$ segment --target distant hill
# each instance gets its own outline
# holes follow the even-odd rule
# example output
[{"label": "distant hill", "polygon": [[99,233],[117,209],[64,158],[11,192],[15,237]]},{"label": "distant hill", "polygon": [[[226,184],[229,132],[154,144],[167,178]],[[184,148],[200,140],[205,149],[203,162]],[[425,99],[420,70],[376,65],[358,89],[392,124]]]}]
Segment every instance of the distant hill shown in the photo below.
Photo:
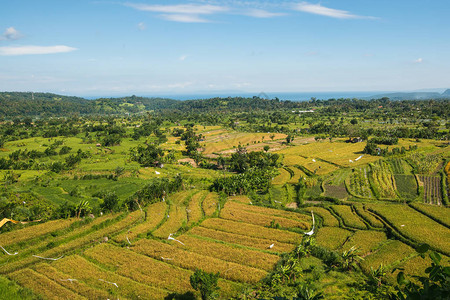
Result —
[{"label": "distant hill", "polygon": [[375,95],[373,96],[363,98],[365,99],[378,99],[386,97],[390,99],[391,100],[416,100],[439,99],[443,99],[450,98],[450,89],[448,89],[443,93],[441,94],[437,92],[400,92],[380,94]]},{"label": "distant hill", "polygon": [[450,89],[448,89],[446,90],[442,93],[443,96],[450,97]]},{"label": "distant hill", "polygon": [[113,114],[136,113],[144,111],[170,108],[176,105],[179,101],[170,99],[160,98],[147,98],[134,96],[121,98],[102,98],[94,100],[88,100],[80,97],[66,96],[49,93],[11,92],[0,92],[0,117],[7,118],[22,117],[26,116],[33,117],[66,116],[74,115]]}]

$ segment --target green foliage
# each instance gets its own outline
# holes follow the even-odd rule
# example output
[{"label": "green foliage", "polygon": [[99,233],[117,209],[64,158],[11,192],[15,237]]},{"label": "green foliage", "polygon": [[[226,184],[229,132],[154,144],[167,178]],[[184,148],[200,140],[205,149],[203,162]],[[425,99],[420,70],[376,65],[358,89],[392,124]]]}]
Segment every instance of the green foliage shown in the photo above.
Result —
[{"label": "green foliage", "polygon": [[218,294],[217,292],[219,289],[218,285],[219,273],[213,274],[215,273],[209,273],[199,269],[197,269],[190,277],[190,283],[192,287],[196,290],[200,292],[202,300],[211,300],[217,298]]},{"label": "green foliage", "polygon": [[243,173],[231,176],[218,178],[215,180],[210,188],[213,191],[219,192],[223,192],[229,195],[236,194],[246,194],[253,190],[258,191],[267,192],[270,186],[271,180],[274,175],[274,171],[270,169],[264,169],[252,168]]},{"label": "green foliage", "polygon": [[33,295],[33,293],[29,290],[21,287],[15,283],[7,279],[2,276],[0,276],[0,299],[17,300],[39,299],[37,296]]},{"label": "green foliage", "polygon": [[[392,299],[406,300],[421,299],[434,299],[438,300],[443,299],[447,299],[450,294],[450,267],[441,265],[442,256],[439,253],[432,251],[428,253],[432,261],[430,265],[425,271],[428,276],[413,276],[417,280],[414,281],[407,279],[403,271],[398,273],[397,278],[398,287],[396,287],[396,291],[391,296]],[[425,253],[429,250],[429,246],[423,243],[416,251],[424,258]]]},{"label": "green foliage", "polygon": [[177,175],[171,180],[164,178],[157,178],[153,179],[144,187],[138,191],[132,196],[126,200],[124,204],[127,208],[131,210],[135,210],[139,208],[139,205],[145,206],[145,205],[158,202],[162,200],[165,196],[171,193],[177,192],[183,188],[183,180],[181,176]]},{"label": "green foliage", "polygon": [[104,210],[114,211],[118,210],[119,206],[119,199],[115,192],[108,192],[101,198],[103,198],[103,202],[100,204],[100,208]]},{"label": "green foliage", "polygon": [[161,162],[164,156],[164,151],[153,144],[149,144],[145,146],[143,145],[139,145],[135,148],[131,148],[130,151],[130,159],[137,162],[142,166],[146,167],[150,166],[154,166],[157,162]]}]

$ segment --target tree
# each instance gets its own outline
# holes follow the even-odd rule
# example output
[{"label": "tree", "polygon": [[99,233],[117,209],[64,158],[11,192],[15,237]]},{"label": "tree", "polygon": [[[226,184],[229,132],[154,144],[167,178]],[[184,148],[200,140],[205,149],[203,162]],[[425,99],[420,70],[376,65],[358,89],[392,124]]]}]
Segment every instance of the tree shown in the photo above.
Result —
[{"label": "tree", "polygon": [[103,203],[100,204],[100,207],[105,210],[116,211],[119,205],[119,199],[115,192],[109,192],[105,194],[103,198]]},{"label": "tree", "polygon": [[190,283],[192,287],[196,290],[200,292],[202,300],[206,300],[215,299],[218,295],[217,291],[219,290],[218,283],[219,273],[213,274],[215,273],[209,273],[199,269],[197,269],[190,277]]},{"label": "tree", "polygon": [[289,134],[286,138],[286,143],[289,144],[294,140],[294,136],[290,135]]},{"label": "tree", "polygon": [[145,167],[152,166],[157,162],[160,162],[164,155],[164,151],[156,146],[152,144],[148,144],[147,146],[140,145],[139,144],[137,148],[132,148],[130,151],[131,160],[138,162],[140,165]]},{"label": "tree", "polygon": [[267,151],[271,148],[270,147],[269,145],[265,145],[263,149],[264,149],[265,152],[269,152]]}]

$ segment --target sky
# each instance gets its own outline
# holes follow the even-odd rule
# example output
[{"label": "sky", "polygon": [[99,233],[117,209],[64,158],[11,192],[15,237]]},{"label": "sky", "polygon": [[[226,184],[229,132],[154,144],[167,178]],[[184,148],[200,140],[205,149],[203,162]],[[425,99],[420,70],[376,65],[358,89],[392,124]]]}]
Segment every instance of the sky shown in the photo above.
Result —
[{"label": "sky", "polygon": [[450,0],[390,0],[254,1],[226,0],[222,1],[206,0],[178,1],[162,0],[91,1],[9,0],[0,2],[0,91],[24,91],[47,92],[79,96],[150,95],[208,93],[222,91],[249,92],[407,91],[437,88],[450,88]]}]

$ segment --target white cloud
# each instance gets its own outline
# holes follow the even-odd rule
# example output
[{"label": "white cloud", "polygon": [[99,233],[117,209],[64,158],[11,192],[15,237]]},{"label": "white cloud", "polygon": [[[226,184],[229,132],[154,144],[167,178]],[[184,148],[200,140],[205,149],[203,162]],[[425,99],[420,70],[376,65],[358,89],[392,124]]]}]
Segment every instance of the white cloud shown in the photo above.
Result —
[{"label": "white cloud", "polygon": [[48,46],[33,46],[10,46],[0,47],[0,56],[11,56],[24,55],[45,54],[64,53],[78,50],[72,47],[62,45]]},{"label": "white cloud", "polygon": [[146,29],[146,26],[144,22],[141,22],[137,24],[138,29],[142,31]]},{"label": "white cloud", "polygon": [[422,63],[423,61],[423,59],[421,58],[417,58],[419,59],[414,60],[414,63]]},{"label": "white cloud", "polygon": [[22,34],[13,27],[10,27],[6,29],[4,33],[0,36],[0,40],[16,40],[22,37]]},{"label": "white cloud", "polygon": [[154,5],[140,4],[126,3],[126,5],[141,11],[157,12],[161,13],[172,14],[180,14],[184,15],[185,14],[192,15],[211,14],[225,12],[229,10],[229,8],[224,6],[211,5],[189,4],[167,5]]},{"label": "white cloud", "polygon": [[188,56],[189,55],[183,55],[179,57],[180,62],[181,61],[184,61]]},{"label": "white cloud", "polygon": [[261,9],[265,6],[262,6],[256,2],[246,2],[236,1],[238,2],[233,2],[222,5],[218,5],[213,3],[207,4],[193,4],[159,5],[154,5],[138,3],[125,3],[126,6],[131,7],[137,10],[156,13],[160,13],[159,17],[171,21],[189,23],[206,23],[211,21],[203,17],[208,15],[221,14],[244,15],[257,18],[269,18],[287,15],[284,13],[276,13]]},{"label": "white cloud", "polygon": [[186,14],[163,14],[159,16],[165,20],[172,21],[186,23],[205,23],[210,22],[206,19],[201,18],[196,15]]},{"label": "white cloud", "polygon": [[250,9],[250,10],[243,12],[243,14],[249,16],[257,18],[270,18],[275,17],[287,15],[284,13],[275,13],[260,9]]},{"label": "white cloud", "polygon": [[309,13],[314,14],[341,19],[362,19],[366,18],[373,19],[374,17],[365,16],[361,16],[353,14],[348,11],[329,8],[321,5],[322,4],[313,4],[306,2],[301,2],[293,6],[293,9],[296,10]]}]

